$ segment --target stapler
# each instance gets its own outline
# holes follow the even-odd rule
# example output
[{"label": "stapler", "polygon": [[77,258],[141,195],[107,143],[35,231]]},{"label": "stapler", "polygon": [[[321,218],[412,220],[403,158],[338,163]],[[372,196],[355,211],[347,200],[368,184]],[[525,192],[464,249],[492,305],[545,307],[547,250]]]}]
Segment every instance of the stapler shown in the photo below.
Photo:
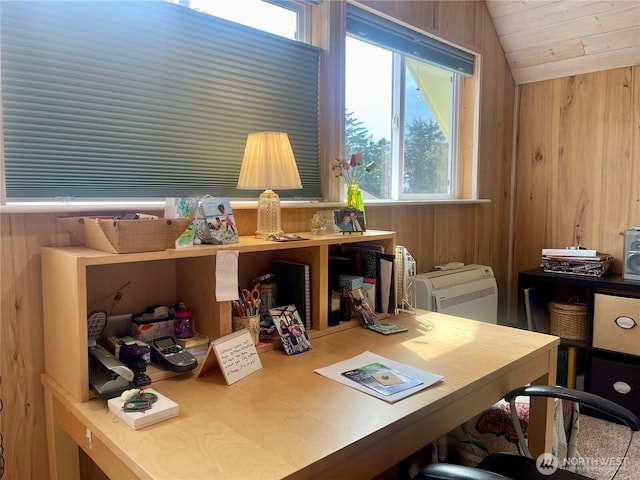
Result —
[{"label": "stapler", "polygon": [[134,378],[134,373],[129,367],[119,360],[103,347],[96,343],[106,324],[107,320],[107,313],[104,311],[94,311],[89,314],[88,323],[89,378],[90,387],[99,399],[106,400],[119,396],[124,391],[135,387],[133,382]]}]

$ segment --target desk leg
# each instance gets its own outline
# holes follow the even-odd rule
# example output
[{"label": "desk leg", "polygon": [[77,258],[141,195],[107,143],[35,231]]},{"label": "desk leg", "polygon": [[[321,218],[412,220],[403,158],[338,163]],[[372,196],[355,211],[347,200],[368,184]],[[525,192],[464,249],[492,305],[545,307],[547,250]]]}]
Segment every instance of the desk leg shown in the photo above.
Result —
[{"label": "desk leg", "polygon": [[52,393],[45,387],[44,392],[46,422],[47,430],[50,479],[54,480],[60,479],[71,480],[81,480],[79,464],[78,446],[74,440],[56,423],[53,404],[54,400]]},{"label": "desk leg", "polygon": [[[554,411],[554,399],[532,398],[531,402],[529,419],[528,440],[528,445],[533,458],[537,458],[541,454],[546,452],[551,453],[552,449],[553,435]],[[549,351],[548,362],[548,373],[531,383],[539,385],[554,385],[555,383],[557,368],[557,347]]]}]

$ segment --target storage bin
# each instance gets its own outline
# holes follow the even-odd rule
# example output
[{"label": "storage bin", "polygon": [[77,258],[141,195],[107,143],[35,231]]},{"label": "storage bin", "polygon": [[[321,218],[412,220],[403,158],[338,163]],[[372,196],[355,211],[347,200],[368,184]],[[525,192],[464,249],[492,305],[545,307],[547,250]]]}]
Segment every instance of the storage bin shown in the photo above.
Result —
[{"label": "storage bin", "polygon": [[548,306],[550,313],[550,324],[551,334],[556,335],[562,338],[574,340],[586,340],[586,327],[587,309],[586,305],[574,303],[557,301],[548,302]]},{"label": "storage bin", "polygon": [[86,246],[93,249],[115,253],[133,253],[165,250],[175,246],[175,240],[188,228],[192,221],[191,219],[153,219],[123,220],[111,218],[73,217],[59,218],[59,220],[66,228]]},{"label": "storage bin", "polygon": [[640,356],[640,308],[640,298],[635,298],[598,293],[594,294],[594,320],[593,347]]},{"label": "storage bin", "polygon": [[640,416],[640,365],[629,364],[609,359],[593,357],[591,361],[590,386],[590,392],[608,399],[620,405],[629,409]]}]

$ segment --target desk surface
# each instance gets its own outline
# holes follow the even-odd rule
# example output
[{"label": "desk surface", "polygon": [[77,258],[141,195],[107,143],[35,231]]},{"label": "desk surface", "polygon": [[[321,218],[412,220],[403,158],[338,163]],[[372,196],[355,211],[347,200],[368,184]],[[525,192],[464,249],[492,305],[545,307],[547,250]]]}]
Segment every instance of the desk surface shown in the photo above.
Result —
[{"label": "desk surface", "polygon": [[[180,416],[135,432],[108,412],[104,401],[74,402],[47,374],[43,375],[44,390],[65,409],[53,409],[56,424],[71,432],[64,417],[71,415],[91,431],[91,442],[75,440],[109,474],[115,474],[120,463],[140,478],[166,479],[334,478],[371,478],[494,403],[512,388],[534,381],[548,383],[547,373],[555,380],[557,337],[457,318],[435,313],[425,313],[419,316],[405,315],[391,320],[409,328],[409,332],[384,336],[360,327],[314,339],[310,352],[288,357],[278,350],[261,354],[262,369],[228,387],[218,368],[199,378],[182,376],[154,383],[152,387],[180,404]],[[314,370],[354,356],[366,350],[444,376],[443,382],[393,404],[388,403],[317,374]],[[110,455],[118,459],[109,463]]]}]

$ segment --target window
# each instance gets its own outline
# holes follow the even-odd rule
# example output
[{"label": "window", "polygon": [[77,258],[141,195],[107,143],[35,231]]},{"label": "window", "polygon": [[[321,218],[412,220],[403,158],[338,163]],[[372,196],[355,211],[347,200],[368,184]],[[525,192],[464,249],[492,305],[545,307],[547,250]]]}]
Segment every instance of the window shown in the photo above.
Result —
[{"label": "window", "polygon": [[283,198],[320,199],[318,127],[318,84],[319,48],[200,12],[170,2],[72,2],[55,0],[46,2],[3,1],[0,29],[1,36],[3,121],[7,196],[10,201],[66,199],[162,199],[173,196],[196,196],[205,194],[254,199],[258,194],[236,189],[247,133],[271,129],[289,133],[304,189],[279,192]]},{"label": "window", "polygon": [[473,68],[473,56],[410,30],[348,5],[347,10],[347,24],[345,86],[346,119],[345,124],[346,153],[363,152],[364,164],[375,161],[378,167],[363,177],[360,186],[370,198],[398,200],[457,198],[457,139],[459,111],[458,93],[461,75],[471,75]]},{"label": "window", "polygon": [[308,30],[307,21],[309,17],[304,4],[289,0],[278,1],[250,0],[235,1],[223,0],[165,0],[167,1],[185,6],[194,10],[206,13],[283,37],[308,43]]}]

